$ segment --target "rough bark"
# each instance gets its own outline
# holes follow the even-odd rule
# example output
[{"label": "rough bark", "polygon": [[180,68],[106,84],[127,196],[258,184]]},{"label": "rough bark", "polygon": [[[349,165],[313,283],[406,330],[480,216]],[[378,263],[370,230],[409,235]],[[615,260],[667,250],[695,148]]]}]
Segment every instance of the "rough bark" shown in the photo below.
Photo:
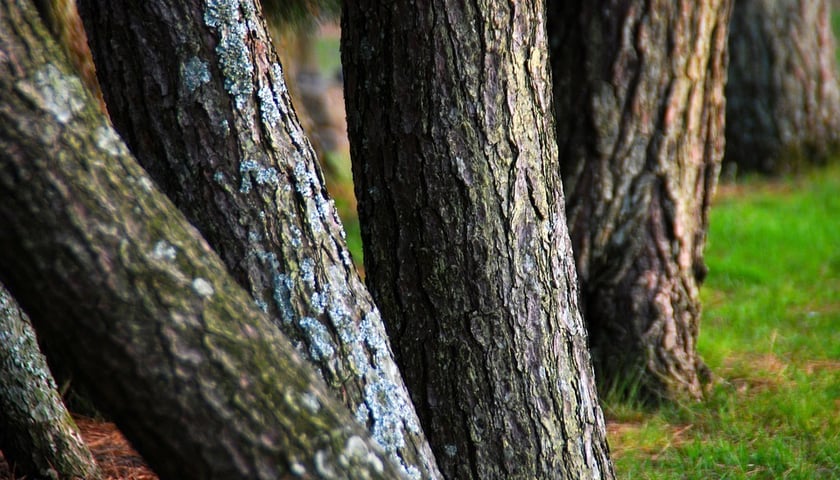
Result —
[{"label": "rough bark", "polygon": [[31,318],[38,332],[60,347],[83,383],[162,478],[194,479],[272,479],[299,476],[311,478],[398,478],[400,470],[332,396],[322,380],[228,273],[222,262],[179,211],[154,186],[84,90],[78,78],[71,76],[54,43],[44,41],[46,34],[30,2],[0,3],[0,199],[0,278]]},{"label": "rough bark", "polygon": [[829,1],[824,0],[752,0],[735,2],[729,36],[730,60],[726,92],[727,114],[725,163],[735,165],[739,171],[758,171],[766,173],[778,173],[793,170],[804,164],[823,162],[840,147],[840,88],[837,75],[836,44],[831,26]]},{"label": "rough bark", "polygon": [[644,397],[699,397],[706,371],[695,349],[701,310],[697,290],[706,273],[703,257],[708,208],[716,183],[723,147],[726,36],[731,0],[696,2],[687,0],[623,1],[614,0],[555,2],[549,1],[549,22],[561,174],[567,197],[567,215],[582,291],[582,298],[596,372],[600,385],[625,393],[636,389]]},{"label": "rough bark", "polygon": [[613,476],[582,323],[578,310],[575,273],[565,222],[552,115],[542,2],[370,1],[344,1],[342,54],[353,167],[364,245],[368,284],[383,313],[400,365],[444,476],[453,479],[609,478]]},{"label": "rough bark", "polygon": [[78,432],[75,423],[63,404],[45,359],[39,350],[35,335],[28,318],[2,284],[0,284],[0,449],[14,472],[32,479],[97,479],[101,476],[93,457]]},{"label": "rough bark", "polygon": [[113,122],[143,166],[221,256],[237,281],[252,293],[258,304],[319,368],[330,386],[411,477],[437,477],[433,458],[394,360],[380,315],[352,263],[344,241],[344,231],[327,192],[313,152],[290,103],[280,63],[266,35],[265,26],[253,1],[229,2],[135,1],[85,0],[79,3]]}]

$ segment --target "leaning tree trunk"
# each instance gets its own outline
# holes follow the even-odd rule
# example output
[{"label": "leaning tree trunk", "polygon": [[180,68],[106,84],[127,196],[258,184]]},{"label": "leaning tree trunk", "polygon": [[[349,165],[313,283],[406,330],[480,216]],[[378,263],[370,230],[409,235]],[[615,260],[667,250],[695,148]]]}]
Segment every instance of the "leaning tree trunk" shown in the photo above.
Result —
[{"label": "leaning tree trunk", "polygon": [[0,284],[0,449],[14,472],[32,479],[96,479],[102,477],[93,458],[78,432],[75,423],[63,404],[45,359],[39,350],[35,335],[28,318],[2,284]]},{"label": "leaning tree trunk", "polygon": [[755,170],[767,173],[779,173],[795,169],[803,163],[822,163],[840,147],[840,92],[838,82],[835,39],[831,28],[829,0],[744,0],[735,2],[729,36],[730,62],[726,92],[727,108],[725,163],[737,166],[738,171]]},{"label": "leaning tree trunk", "polygon": [[578,310],[576,280],[564,216],[551,109],[543,3],[494,1],[482,6],[448,0],[379,2],[344,1],[342,48],[352,158],[364,245],[368,284],[384,314],[397,357],[444,476],[453,479],[609,478],[613,476],[582,323]]},{"label": "leaning tree trunk", "polygon": [[407,474],[429,478],[438,477],[437,469],[393,357],[380,315],[351,261],[340,220],[326,191],[314,154],[290,103],[282,70],[253,0],[233,3],[209,2],[205,8],[194,2],[166,0],[143,1],[85,0],[79,2],[111,117],[138,160],[219,253],[236,280],[253,294],[258,304],[318,367],[335,393],[353,410],[358,420],[369,427],[376,440],[397,459]]},{"label": "leaning tree trunk", "polygon": [[0,278],[31,317],[37,331],[61,349],[81,381],[163,479],[274,479],[295,476],[314,478],[399,478],[400,470],[333,397],[322,380],[228,273],[222,262],[143,171],[63,61],[57,47],[48,38],[30,2],[0,3],[0,199]]},{"label": "leaning tree trunk", "polygon": [[581,283],[585,317],[599,384],[622,390],[641,388],[642,395],[699,397],[706,370],[696,351],[700,308],[697,289],[706,272],[702,257],[710,198],[715,187],[723,145],[726,33],[731,0],[571,1],[549,1],[549,23],[561,172],[567,196],[567,216]]}]

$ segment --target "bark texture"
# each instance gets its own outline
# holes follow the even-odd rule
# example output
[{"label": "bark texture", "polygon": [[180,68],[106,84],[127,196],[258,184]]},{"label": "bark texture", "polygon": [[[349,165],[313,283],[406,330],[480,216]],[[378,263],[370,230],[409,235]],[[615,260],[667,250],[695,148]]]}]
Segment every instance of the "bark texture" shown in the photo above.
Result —
[{"label": "bark texture", "polygon": [[701,310],[697,290],[706,273],[703,257],[709,203],[716,184],[723,147],[726,36],[731,0],[571,1],[549,1],[549,22],[561,174],[567,197],[566,211],[581,284],[584,310],[598,382],[611,389],[634,390],[657,397],[700,396],[705,368],[695,349]]},{"label": "bark texture", "polygon": [[735,165],[739,171],[758,171],[766,173],[780,173],[792,170],[806,163],[823,162],[840,147],[840,88],[837,75],[836,44],[831,28],[829,0],[752,0],[735,2],[729,36],[730,60],[726,90],[727,114],[725,163]]},{"label": "bark texture", "polygon": [[71,65],[76,69],[76,74],[80,76],[84,84],[99,102],[103,112],[106,112],[101,90],[98,84],[95,68],[82,22],[78,13],[75,0],[34,0],[42,20],[70,61]]},{"label": "bark texture", "polygon": [[551,108],[544,12],[541,2],[371,1],[345,1],[342,25],[342,54],[353,167],[364,245],[368,284],[384,315],[395,352],[444,477],[454,479],[613,478],[582,321],[578,311],[575,273],[565,221]]},{"label": "bark texture", "polygon": [[292,108],[281,67],[254,2],[186,2],[170,0],[136,1],[82,0],[80,5],[113,123],[143,166],[217,251],[238,282],[251,292],[257,303],[319,368],[329,385],[411,477],[437,478],[435,463],[394,360],[380,315],[351,261],[344,240],[344,232],[334,206],[325,189],[315,155]]},{"label": "bark texture", "polygon": [[71,361],[77,376],[162,478],[201,479],[353,478],[399,478],[400,470],[328,392],[325,384],[225,269],[221,260],[139,166],[75,77],[70,75],[54,43],[44,42],[45,32],[29,2],[7,2],[0,5],[0,163],[0,278],[30,316],[38,332],[63,349],[63,357]]},{"label": "bark texture", "polygon": [[34,332],[28,318],[2,284],[0,284],[0,447],[13,472],[31,479],[97,479],[101,476],[93,457],[78,432],[75,423],[63,403],[44,357],[40,352]]}]

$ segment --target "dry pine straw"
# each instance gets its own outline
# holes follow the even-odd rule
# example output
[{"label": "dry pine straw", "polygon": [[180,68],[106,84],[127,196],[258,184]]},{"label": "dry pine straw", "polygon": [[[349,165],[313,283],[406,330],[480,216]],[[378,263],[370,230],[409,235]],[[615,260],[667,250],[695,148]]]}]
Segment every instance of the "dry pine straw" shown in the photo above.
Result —
[{"label": "dry pine straw", "polygon": [[[84,440],[95,457],[103,473],[103,480],[157,480],[158,478],[147,466],[142,458],[130,445],[113,423],[101,421],[83,417],[74,417]],[[0,453],[0,480],[10,480],[14,478],[11,473],[10,468]]]}]

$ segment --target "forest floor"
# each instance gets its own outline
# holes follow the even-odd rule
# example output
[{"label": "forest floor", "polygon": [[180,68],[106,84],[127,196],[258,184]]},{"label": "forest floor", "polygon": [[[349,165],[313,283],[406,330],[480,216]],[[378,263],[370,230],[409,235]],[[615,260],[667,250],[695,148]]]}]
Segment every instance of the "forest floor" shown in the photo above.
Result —
[{"label": "forest floor", "polygon": [[701,292],[704,310],[698,349],[718,380],[703,401],[648,410],[632,402],[604,398],[611,447],[619,479],[753,479],[840,479],[840,247],[840,165],[776,180],[752,178],[721,186],[712,209],[706,255],[709,273]]},{"label": "forest floor", "polygon": [[[158,478],[145,463],[141,456],[134,450],[113,423],[102,420],[97,420],[85,417],[74,417],[81,435],[93,454],[103,473],[103,480],[154,480]],[[9,480],[13,478],[9,466],[4,460],[0,452],[0,480]]]}]

